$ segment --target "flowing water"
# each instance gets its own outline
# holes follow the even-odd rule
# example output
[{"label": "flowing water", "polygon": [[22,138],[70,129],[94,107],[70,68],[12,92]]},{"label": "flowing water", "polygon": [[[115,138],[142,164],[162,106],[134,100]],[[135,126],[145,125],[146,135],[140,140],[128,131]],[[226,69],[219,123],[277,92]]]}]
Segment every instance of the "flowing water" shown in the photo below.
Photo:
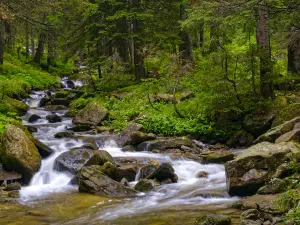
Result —
[{"label": "flowing water", "polygon": [[[70,118],[64,117],[65,111],[55,111],[56,114],[63,116],[63,121],[59,123],[49,124],[45,117],[52,113],[38,107],[39,102],[46,92],[38,91],[32,93],[25,102],[30,106],[30,110],[23,120],[23,124],[38,127],[38,132],[33,135],[52,148],[56,152],[42,161],[41,169],[33,178],[29,186],[22,188],[20,204],[6,205],[5,209],[0,209],[0,224],[47,224],[194,224],[195,219],[199,213],[218,213],[229,214],[236,218],[238,212],[226,209],[225,205],[237,199],[231,198],[226,194],[226,183],[224,166],[212,164],[204,165],[197,162],[168,155],[156,154],[145,152],[122,152],[113,140],[101,135],[85,135],[85,138],[78,137],[61,139],[55,139],[53,134],[63,131],[73,126]],[[154,158],[160,162],[170,162],[179,178],[178,183],[161,185],[149,193],[140,195],[135,198],[107,198],[79,193],[76,186],[69,185],[72,175],[54,170],[55,159],[62,153],[72,148],[82,146],[89,137],[97,141],[99,149],[106,149],[114,158],[123,159],[149,159]],[[28,117],[33,114],[38,114],[42,118],[34,123],[28,123]],[[202,170],[208,173],[208,178],[198,178],[197,174]],[[82,82],[74,82],[76,86],[81,86]],[[67,79],[63,79],[62,83],[66,86]],[[139,178],[137,173],[136,181],[130,184],[134,185]],[[19,215],[17,221],[15,215]]]}]

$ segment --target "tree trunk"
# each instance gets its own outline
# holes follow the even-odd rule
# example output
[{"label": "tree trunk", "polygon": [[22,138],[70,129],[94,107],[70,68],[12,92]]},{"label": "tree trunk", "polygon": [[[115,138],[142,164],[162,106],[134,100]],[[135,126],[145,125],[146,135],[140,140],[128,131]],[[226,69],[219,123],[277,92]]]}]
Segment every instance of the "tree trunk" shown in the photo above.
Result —
[{"label": "tree trunk", "polygon": [[272,67],[270,47],[269,21],[269,14],[268,9],[269,11],[268,5],[264,3],[262,3],[259,7],[257,11],[257,29],[256,36],[258,49],[258,53],[260,58],[260,88],[261,94],[264,98],[268,99],[274,97],[273,83],[272,78]]},{"label": "tree trunk", "polygon": [[289,36],[288,55],[288,72],[294,74],[300,73],[300,38],[297,32],[296,32],[292,29],[291,28]]},{"label": "tree trunk", "polygon": [[29,57],[29,26],[27,20],[25,23],[25,31],[26,45],[26,59],[30,58]]},{"label": "tree trunk", "polygon": [[210,42],[209,53],[216,52],[217,52],[218,48],[220,44],[219,29],[219,24],[220,26],[219,22],[215,21],[210,21]]},{"label": "tree trunk", "polygon": [[[144,76],[145,78],[146,72],[144,63],[144,59],[142,53],[142,41],[139,36],[141,35],[139,35],[142,30],[142,21],[138,20],[136,16],[135,17],[132,22],[132,30],[135,35],[136,33],[136,37],[133,40],[133,58],[134,70],[136,81],[136,82],[140,82],[140,81]],[[132,2],[132,6],[136,11],[140,10],[140,0],[133,0]]]},{"label": "tree trunk", "polygon": [[31,54],[34,59],[35,51],[35,44],[34,35],[34,31],[32,27],[31,28]]},{"label": "tree trunk", "polygon": [[5,40],[4,42],[5,28],[4,21],[2,20],[0,20],[0,64],[2,65],[4,61],[4,50]]},{"label": "tree trunk", "polygon": [[[117,47],[119,55],[123,63],[129,63],[129,48],[128,43],[126,39],[122,37],[120,37],[118,41],[117,39]],[[127,32],[127,27],[126,18],[124,17],[117,22],[117,26],[118,32],[122,33],[122,36],[126,36]]]},{"label": "tree trunk", "polygon": [[13,34],[12,27],[11,23],[5,22],[6,31],[7,35],[7,44],[8,52],[10,52],[11,53],[13,49]]},{"label": "tree trunk", "polygon": [[201,20],[200,24],[199,37],[200,35],[199,40],[200,47],[203,51],[204,45],[204,24],[205,26],[204,20]]},{"label": "tree trunk", "polygon": [[49,27],[48,30],[48,53],[47,62],[48,66],[54,66],[55,64],[55,35],[52,28]]},{"label": "tree trunk", "polygon": [[[180,34],[181,44],[179,45],[180,57],[181,61],[183,64],[192,62],[193,61],[192,46],[192,42],[190,36],[186,31],[182,30],[181,29],[179,36]],[[180,6],[180,18],[182,19],[186,19],[185,6],[186,5],[182,4]]]},{"label": "tree trunk", "polygon": [[39,64],[40,64],[41,60],[42,56],[43,58],[44,48],[46,37],[46,35],[42,32],[39,37],[38,44],[38,46],[35,54],[34,61]]}]

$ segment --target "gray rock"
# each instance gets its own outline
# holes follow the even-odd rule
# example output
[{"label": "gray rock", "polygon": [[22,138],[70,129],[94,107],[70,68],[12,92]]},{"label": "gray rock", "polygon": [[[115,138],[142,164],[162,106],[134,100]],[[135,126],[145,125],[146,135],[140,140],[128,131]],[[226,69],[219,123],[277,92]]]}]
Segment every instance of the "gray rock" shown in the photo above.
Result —
[{"label": "gray rock", "polygon": [[41,120],[41,117],[35,114],[33,114],[29,117],[28,121],[29,123],[33,123],[39,120],[40,118]]},{"label": "gray rock", "polygon": [[133,197],[136,195],[136,191],[117,182],[113,180],[107,176],[103,174],[100,166],[94,166],[83,167],[79,174],[79,191],[94,194],[99,196],[108,197]]},{"label": "gray rock", "polygon": [[52,115],[47,115],[46,118],[47,119],[49,123],[53,123],[62,122],[62,117],[61,117],[56,114],[50,114]]}]

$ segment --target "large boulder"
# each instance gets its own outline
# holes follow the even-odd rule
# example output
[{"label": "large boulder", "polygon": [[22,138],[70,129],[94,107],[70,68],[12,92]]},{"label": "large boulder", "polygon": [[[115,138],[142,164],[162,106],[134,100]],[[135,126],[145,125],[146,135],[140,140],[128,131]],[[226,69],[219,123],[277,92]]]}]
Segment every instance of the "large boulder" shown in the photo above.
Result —
[{"label": "large boulder", "polygon": [[33,114],[29,117],[28,122],[30,123],[34,123],[40,119],[42,118],[38,115],[34,114]]},{"label": "large boulder", "polygon": [[157,167],[151,164],[147,165],[146,165],[141,168],[140,167],[139,173],[139,177],[137,178],[142,179],[143,179],[147,177],[153,173],[157,168]]},{"label": "large boulder", "polygon": [[282,135],[278,138],[276,139],[275,143],[279,143],[284,142],[294,141],[300,143],[300,129],[295,129],[293,130],[288,132]]},{"label": "large boulder", "polygon": [[234,155],[232,152],[228,151],[204,151],[199,155],[201,163],[208,164],[208,163],[223,164],[229,161],[234,159]]},{"label": "large boulder", "polygon": [[299,153],[300,151],[298,144],[293,143],[289,142],[285,143],[274,144],[266,142],[262,142],[247,149],[243,152],[237,155],[236,159],[228,162],[225,164],[225,168],[227,181],[227,188],[230,195],[247,196],[254,194],[258,191],[258,189],[264,185],[264,183],[270,181],[272,177],[276,172],[277,168],[282,164],[288,161],[291,161],[295,154]]},{"label": "large boulder", "polygon": [[143,180],[141,180],[136,184],[134,188],[136,191],[143,192],[147,192],[153,189],[155,185],[153,180],[141,179]]},{"label": "large boulder", "polygon": [[149,151],[156,150],[165,151],[169,149],[179,149],[183,146],[190,147],[190,148],[194,147],[194,144],[192,140],[188,138],[177,138],[173,139],[159,139],[151,141],[147,141],[142,143],[138,145],[137,150],[138,151]]},{"label": "large boulder", "polygon": [[0,154],[3,166],[5,170],[11,171],[15,171],[22,174],[22,181],[26,184],[28,184],[33,176],[39,169],[41,165],[41,157],[35,145],[26,135],[21,129],[13,125],[8,125],[5,130],[1,139]]},{"label": "large boulder", "polygon": [[14,112],[15,112],[20,116],[24,116],[27,112],[29,110],[29,106],[26,104],[22,102],[12,98],[6,97],[5,96],[4,100]]},{"label": "large boulder", "polygon": [[106,119],[108,115],[108,110],[95,102],[91,102],[83,109],[76,114],[74,120],[73,118],[73,123],[77,125],[90,125],[94,126],[99,125],[102,121]]},{"label": "large boulder", "polygon": [[94,165],[102,165],[106,162],[112,162],[112,157],[107,152],[103,151],[97,151],[89,149],[74,149],[69,151],[68,151],[61,154],[61,155],[56,158],[55,162],[55,166],[54,168],[59,171],[67,171],[73,174],[77,174],[80,169],[85,166]]},{"label": "large boulder", "polygon": [[298,117],[300,114],[300,103],[296,103],[298,104],[292,104],[287,106],[280,110],[278,114],[276,116],[272,124],[272,127],[275,127],[287,121],[289,121],[296,117]]},{"label": "large boulder", "polygon": [[120,133],[118,141],[118,144],[123,147],[123,146],[130,145],[137,145],[143,143],[141,142],[150,141],[156,139],[156,136],[153,134],[145,133],[138,131],[125,131]]},{"label": "large boulder", "polygon": [[255,143],[264,142],[270,142],[274,143],[278,137],[279,138],[282,135],[288,132],[293,130],[295,125],[300,122],[300,117],[295,117],[295,118],[289,121],[284,122],[284,123],[279,125],[279,126],[271,128],[271,129],[264,134],[259,137],[255,140]]},{"label": "large boulder", "polygon": [[49,123],[53,123],[62,122],[62,117],[56,114],[50,114],[52,115],[47,115],[46,118],[47,119]]},{"label": "large boulder", "polygon": [[125,186],[118,182],[113,180],[107,176],[102,173],[101,166],[94,165],[94,166],[83,167],[79,174],[78,172],[79,186],[79,191],[82,192],[94,194],[99,196],[108,197],[133,197],[135,196],[137,192],[131,188]]}]

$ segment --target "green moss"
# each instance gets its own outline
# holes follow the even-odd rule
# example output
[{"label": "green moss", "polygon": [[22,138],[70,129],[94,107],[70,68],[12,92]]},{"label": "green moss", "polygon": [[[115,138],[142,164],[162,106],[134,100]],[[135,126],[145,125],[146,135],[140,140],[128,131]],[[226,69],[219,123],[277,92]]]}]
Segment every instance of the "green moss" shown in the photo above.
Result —
[{"label": "green moss", "polygon": [[296,117],[299,116],[300,112],[300,103],[296,104],[292,104],[287,106],[280,111],[277,115],[274,121],[273,122],[272,126],[274,127],[279,125],[287,121],[291,120]]}]

